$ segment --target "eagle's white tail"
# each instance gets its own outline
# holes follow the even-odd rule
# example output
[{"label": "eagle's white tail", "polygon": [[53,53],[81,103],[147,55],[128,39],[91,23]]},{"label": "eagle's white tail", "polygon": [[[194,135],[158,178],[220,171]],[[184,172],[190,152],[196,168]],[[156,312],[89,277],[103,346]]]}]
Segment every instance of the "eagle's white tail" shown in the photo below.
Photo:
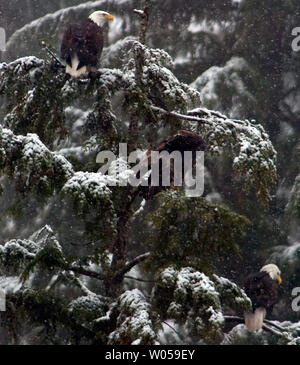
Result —
[{"label": "eagle's white tail", "polygon": [[266,311],[265,308],[260,307],[255,310],[254,313],[246,312],[244,314],[245,324],[247,328],[250,332],[254,332],[259,330],[262,327],[264,319],[266,315]]},{"label": "eagle's white tail", "polygon": [[74,55],[71,60],[71,68],[67,63],[66,68],[66,73],[67,73],[74,77],[78,77],[84,74],[87,70],[86,66],[84,66],[77,70],[77,68],[79,64],[79,60],[77,56],[78,55]]}]

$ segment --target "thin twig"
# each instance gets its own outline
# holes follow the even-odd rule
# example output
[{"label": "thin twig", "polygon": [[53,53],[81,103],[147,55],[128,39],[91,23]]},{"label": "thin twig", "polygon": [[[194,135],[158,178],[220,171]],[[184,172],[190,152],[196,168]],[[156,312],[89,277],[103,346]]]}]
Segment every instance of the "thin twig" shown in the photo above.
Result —
[{"label": "thin twig", "polygon": [[175,328],[166,322],[164,321],[161,322],[163,323],[169,327],[180,337],[181,337],[178,331],[175,330]]},{"label": "thin twig", "polygon": [[141,25],[140,29],[139,38],[140,43],[145,44],[146,42],[146,35],[148,26],[150,9],[150,0],[145,0],[144,10],[139,10],[135,9],[133,10],[135,14],[139,15],[141,19]]},{"label": "thin twig", "polygon": [[262,327],[265,331],[269,332],[277,336],[287,338],[285,339],[290,340],[292,339],[289,334],[280,332],[273,328],[269,326],[268,326],[264,323]]},{"label": "thin twig", "polygon": [[155,283],[157,281],[152,280],[148,280],[134,277],[129,275],[125,275],[124,278],[138,281],[151,283]]},{"label": "thin twig", "polygon": [[74,278],[72,278],[73,281],[76,286],[81,289],[82,292],[87,296],[96,296],[96,294],[89,290],[88,287],[81,282],[78,277],[74,276]]},{"label": "thin twig", "polygon": [[226,321],[233,322],[245,323],[244,322],[244,318],[236,316],[231,316],[225,315],[224,318]]},{"label": "thin twig", "polygon": [[43,40],[41,43],[41,45],[46,51],[54,60],[57,63],[62,67],[66,67],[65,66],[56,55],[46,44]]}]

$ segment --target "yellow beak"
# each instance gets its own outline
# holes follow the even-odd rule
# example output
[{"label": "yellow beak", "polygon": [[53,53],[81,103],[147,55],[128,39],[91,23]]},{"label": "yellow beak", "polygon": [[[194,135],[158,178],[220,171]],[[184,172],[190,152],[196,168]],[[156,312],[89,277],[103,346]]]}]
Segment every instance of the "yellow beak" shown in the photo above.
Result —
[{"label": "yellow beak", "polygon": [[107,21],[108,20],[113,21],[114,19],[113,15],[109,14],[108,13],[105,17]]},{"label": "yellow beak", "polygon": [[282,283],[282,279],[280,275],[278,275],[277,278],[278,283],[281,284]]}]

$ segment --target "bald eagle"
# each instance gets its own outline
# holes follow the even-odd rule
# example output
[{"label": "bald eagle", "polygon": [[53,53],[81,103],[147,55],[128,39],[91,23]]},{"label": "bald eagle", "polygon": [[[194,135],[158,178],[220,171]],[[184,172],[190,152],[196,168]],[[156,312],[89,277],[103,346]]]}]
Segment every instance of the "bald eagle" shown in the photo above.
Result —
[{"label": "bald eagle", "polygon": [[85,20],[80,23],[69,25],[64,33],[61,45],[61,58],[66,62],[66,73],[67,73],[74,77],[78,77],[87,72],[95,71],[97,64],[102,52],[103,46],[103,33],[102,28],[107,20],[112,20],[115,18],[110,14],[103,11],[95,11]]},{"label": "bald eagle", "polygon": [[273,264],[270,264],[263,266],[259,272],[249,275],[246,279],[244,285],[245,292],[252,302],[252,312],[244,312],[245,324],[249,331],[254,332],[261,329],[265,317],[267,313],[271,313],[274,305],[276,303],[278,295],[278,288],[282,281],[279,268]]}]

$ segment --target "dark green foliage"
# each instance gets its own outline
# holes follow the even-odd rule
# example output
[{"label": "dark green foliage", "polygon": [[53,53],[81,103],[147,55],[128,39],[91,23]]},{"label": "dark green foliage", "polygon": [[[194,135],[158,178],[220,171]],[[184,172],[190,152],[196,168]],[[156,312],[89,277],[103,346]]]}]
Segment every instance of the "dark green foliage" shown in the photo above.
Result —
[{"label": "dark green foliage", "polygon": [[[37,291],[29,289],[21,290],[14,294],[9,295],[7,299],[7,310],[1,318],[2,325],[4,325],[15,340],[15,344],[21,344],[16,340],[22,332],[24,326],[29,325],[33,328],[33,337],[37,335],[36,343],[53,345],[58,344],[63,344],[68,345],[71,341],[75,344],[85,344],[89,343],[93,340],[94,334],[86,328],[76,323],[72,317],[72,313],[69,312],[63,300],[52,296],[46,291],[41,290]],[[30,341],[30,335],[26,338]]]},{"label": "dark green foliage", "polygon": [[234,284],[223,278],[214,275],[210,278],[203,273],[201,273],[190,267],[184,267],[178,270],[173,266],[169,266],[168,268],[158,271],[156,278],[156,283],[153,292],[153,302],[156,309],[164,319],[174,318],[181,324],[188,328],[193,336],[204,339],[207,344],[219,343],[223,338],[223,334],[222,330],[225,322],[221,308],[230,307],[235,300],[235,309],[239,311],[247,310],[251,306],[250,301],[244,293]]},{"label": "dark green foliage", "polygon": [[36,191],[38,194],[46,196],[52,194],[53,190],[59,190],[68,178],[72,177],[73,171],[71,165],[66,159],[50,151],[40,140],[36,134],[27,134],[26,136],[18,135],[14,135],[11,130],[2,128],[0,131],[0,169],[10,177],[14,177],[15,179],[17,190],[22,193],[32,190]]},{"label": "dark green foliage", "polygon": [[239,254],[238,241],[243,235],[245,227],[250,224],[249,220],[223,207],[214,205],[209,203],[202,197],[196,198],[188,198],[182,194],[174,191],[161,192],[158,196],[159,202],[159,206],[154,212],[149,214],[147,218],[148,223],[152,225],[152,233],[147,243],[151,248],[151,256],[148,263],[148,268],[152,270],[165,266],[174,264],[178,267],[191,266],[205,272],[211,272],[213,262],[218,258],[223,258],[230,253],[230,255]]},{"label": "dark green foliage", "polygon": [[[240,103],[246,104],[242,118],[257,106],[257,116],[270,116],[266,111],[269,102],[275,112],[280,84],[273,73],[271,59],[264,81],[256,83],[262,69],[260,63],[265,55],[276,56],[271,44],[263,47],[249,57],[247,47],[240,47],[239,38],[254,48],[251,3],[245,0],[240,15],[245,11],[249,32],[243,33],[243,24],[239,23],[237,7],[230,1],[152,1],[153,10],[148,39],[153,48],[125,36],[137,34],[138,22],[131,10],[141,6],[140,1],[130,0],[119,2],[101,1],[122,20],[119,30],[108,37],[115,43],[106,50],[99,73],[91,78],[74,79],[66,76],[63,69],[55,62],[34,57],[24,57],[13,62],[0,64],[1,123],[0,128],[0,161],[3,210],[0,221],[6,232],[0,232],[0,269],[4,279],[11,282],[7,275],[17,275],[15,292],[8,294],[8,311],[4,317],[3,327],[7,330],[7,343],[19,342],[56,344],[155,344],[161,341],[159,334],[164,321],[174,321],[184,328],[191,343],[220,343],[224,336],[226,310],[240,313],[249,308],[249,301],[238,285],[213,273],[230,271],[233,259],[239,260],[246,251],[245,263],[253,246],[241,251],[239,245],[243,240],[254,213],[239,205],[241,201],[257,206],[256,197],[265,207],[269,203],[276,179],[276,152],[265,129],[254,121],[231,119],[200,104],[200,94],[206,83],[202,78],[198,91],[181,81],[191,81],[214,63],[218,67],[220,87],[214,89],[221,111],[230,113],[237,103],[235,97],[241,91]],[[119,143],[128,143],[129,152],[139,147],[144,150],[157,147],[162,140],[168,140],[182,129],[196,133],[207,144],[208,174],[225,161],[224,174],[212,179],[208,190],[224,196],[226,204],[210,203],[207,197],[187,198],[182,190],[168,190],[143,201],[137,188],[119,185],[125,176],[99,174],[95,156],[99,151],[108,150],[118,154]],[[26,37],[32,40],[31,54],[37,51],[36,33],[47,42],[58,42],[63,21],[76,20],[94,8],[95,3],[82,3],[79,7],[57,13],[30,25],[14,37],[8,48],[8,58],[16,52],[25,52]],[[227,74],[221,67],[233,56],[239,56]],[[270,12],[271,2],[262,1],[267,10],[259,20],[260,28]],[[200,22],[207,19],[215,22],[218,32],[211,31]],[[266,97],[268,87],[275,79],[274,101]],[[280,22],[276,30],[282,26],[283,18],[276,1],[274,8]],[[124,164],[127,174],[129,166],[119,159],[115,167]],[[233,194],[232,181],[239,192],[238,198]],[[167,52],[159,48],[168,49],[175,59],[175,64]],[[247,59],[240,70],[241,55]],[[252,227],[250,243],[257,231]],[[147,271],[137,268],[142,261]],[[145,285],[143,274],[147,274],[149,282]],[[244,274],[245,268],[241,268],[238,275]],[[268,127],[269,120],[260,122]],[[230,91],[225,87],[232,82]],[[23,42],[17,46],[22,34]],[[195,30],[195,24],[202,26]]]},{"label": "dark green foliage", "polygon": [[38,251],[34,258],[26,267],[21,276],[21,280],[25,282],[29,277],[30,273],[35,271],[38,267],[44,271],[48,270],[52,271],[52,275],[56,270],[54,269],[58,268],[61,270],[66,269],[68,266],[64,256],[62,252],[58,248],[52,247],[47,247]]},{"label": "dark green foliage", "polygon": [[[52,70],[50,64],[38,59],[28,59],[28,62],[20,63],[11,63],[7,68],[5,74],[1,82],[1,93],[9,95],[8,100],[7,114],[4,120],[4,125],[8,126],[15,134],[38,133],[41,140],[48,146],[52,146],[55,139],[62,138],[65,132],[64,127],[64,123],[63,100],[61,96],[61,88],[64,83],[64,78],[63,74],[57,75],[57,70]],[[13,81],[17,73],[18,77],[17,82]],[[50,109],[53,112],[49,113]]]}]

